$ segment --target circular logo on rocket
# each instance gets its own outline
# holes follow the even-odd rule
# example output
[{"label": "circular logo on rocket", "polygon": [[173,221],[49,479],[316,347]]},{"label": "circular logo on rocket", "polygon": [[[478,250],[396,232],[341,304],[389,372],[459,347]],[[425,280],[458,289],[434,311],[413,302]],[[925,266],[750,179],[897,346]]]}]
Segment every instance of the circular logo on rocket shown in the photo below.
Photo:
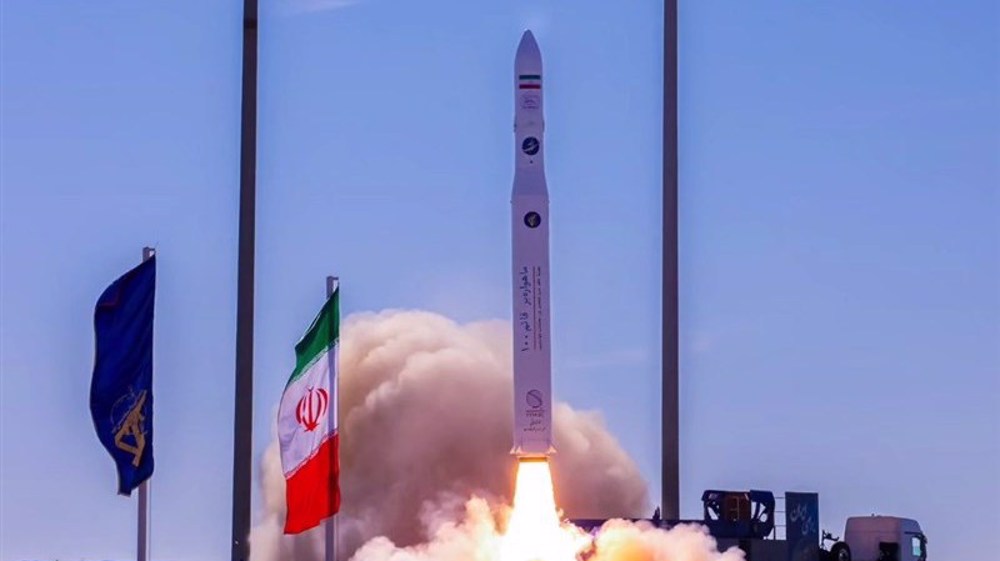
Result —
[{"label": "circular logo on rocket", "polygon": [[528,155],[533,155],[537,154],[540,148],[540,144],[538,139],[534,137],[528,137],[523,140],[521,148],[524,153]]},{"label": "circular logo on rocket", "polygon": [[534,389],[527,392],[526,397],[526,402],[530,407],[534,409],[540,409],[543,405],[543,397],[541,391]]},{"label": "circular logo on rocket", "polygon": [[527,213],[524,217],[524,221],[525,225],[532,229],[538,227],[541,222],[541,218],[539,213],[532,211]]}]

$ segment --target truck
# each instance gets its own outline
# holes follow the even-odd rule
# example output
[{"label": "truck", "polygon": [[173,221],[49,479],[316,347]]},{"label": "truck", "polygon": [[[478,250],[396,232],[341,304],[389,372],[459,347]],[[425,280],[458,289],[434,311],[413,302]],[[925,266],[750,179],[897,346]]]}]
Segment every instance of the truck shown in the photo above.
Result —
[{"label": "truck", "polygon": [[[703,526],[716,540],[720,551],[735,546],[743,551],[747,561],[927,561],[927,538],[918,522],[914,519],[883,515],[855,516],[847,518],[842,540],[826,531],[820,532],[817,493],[788,492],[784,494],[784,525],[777,525],[776,497],[772,492],[759,490],[741,491],[707,490],[702,495],[703,516],[700,520],[662,520],[658,509],[646,521],[654,526],[666,529],[681,524],[697,524]],[[599,519],[574,519],[573,524],[595,533],[606,520]],[[783,529],[783,536],[779,537],[779,529]]]},{"label": "truck", "polygon": [[846,522],[843,542],[824,531],[822,541],[834,541],[833,545],[826,553],[826,561],[927,561],[927,538],[916,520],[892,516],[873,515],[865,517],[849,517]]}]

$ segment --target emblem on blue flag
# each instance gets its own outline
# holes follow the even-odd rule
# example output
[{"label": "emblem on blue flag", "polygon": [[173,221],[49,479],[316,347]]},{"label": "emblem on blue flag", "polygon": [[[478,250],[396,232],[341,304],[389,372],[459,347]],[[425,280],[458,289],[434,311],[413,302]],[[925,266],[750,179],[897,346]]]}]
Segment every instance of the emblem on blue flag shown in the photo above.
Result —
[{"label": "emblem on blue flag", "polygon": [[154,465],[152,439],[152,359],[155,286],[155,255],[120,277],[101,294],[95,307],[94,320],[96,347],[90,398],[90,408],[97,436],[116,464],[118,476],[118,494],[127,495],[152,475]]}]

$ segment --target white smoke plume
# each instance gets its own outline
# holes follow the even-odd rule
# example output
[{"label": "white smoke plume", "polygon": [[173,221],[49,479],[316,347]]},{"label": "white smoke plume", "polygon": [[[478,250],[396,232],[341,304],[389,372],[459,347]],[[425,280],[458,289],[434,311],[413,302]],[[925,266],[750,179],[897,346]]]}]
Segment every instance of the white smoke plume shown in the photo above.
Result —
[{"label": "white smoke plume", "polygon": [[[340,374],[341,511],[338,516],[338,559],[361,561],[499,561],[482,552],[493,552],[508,511],[505,503],[512,494],[515,464],[511,456],[512,390],[509,324],[497,320],[460,325],[440,315],[415,311],[391,311],[353,315],[345,320],[341,333]],[[562,403],[555,405],[554,427],[558,453],[552,463],[557,502],[569,518],[641,517],[650,515],[647,488],[636,466],[605,427],[598,413],[579,412]],[[273,440],[262,458],[263,515],[250,533],[251,561],[320,561],[323,549],[323,526],[295,536],[283,535],[285,488],[277,445]],[[596,543],[593,561],[709,561],[736,561],[743,557],[719,556],[711,537],[692,529],[674,529],[670,533],[621,522],[609,527]],[[704,554],[665,557],[659,553],[691,548]]]},{"label": "white smoke plume", "polygon": [[[496,511],[491,509],[485,500],[474,498],[467,502],[464,515],[457,520],[449,519],[436,520],[427,528],[430,532],[428,542],[407,547],[399,547],[383,536],[374,538],[357,551],[351,561],[503,561],[498,554],[501,535],[496,523],[498,517]],[[668,530],[657,529],[645,522],[634,523],[623,520],[609,520],[600,530],[595,540],[578,557],[583,561],[745,561],[745,554],[735,546],[723,553],[717,552],[716,543],[704,527],[692,525],[680,525]]]}]

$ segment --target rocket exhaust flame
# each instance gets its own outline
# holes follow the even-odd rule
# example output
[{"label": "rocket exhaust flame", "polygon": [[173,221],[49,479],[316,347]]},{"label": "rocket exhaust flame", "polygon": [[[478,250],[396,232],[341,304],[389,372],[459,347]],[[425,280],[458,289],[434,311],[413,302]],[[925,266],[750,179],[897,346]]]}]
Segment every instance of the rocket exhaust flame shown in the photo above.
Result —
[{"label": "rocket exhaust flame", "polygon": [[519,459],[512,510],[501,545],[500,561],[575,561],[577,552],[586,547],[590,541],[587,535],[575,527],[561,524],[555,500],[551,474],[547,459]]}]

